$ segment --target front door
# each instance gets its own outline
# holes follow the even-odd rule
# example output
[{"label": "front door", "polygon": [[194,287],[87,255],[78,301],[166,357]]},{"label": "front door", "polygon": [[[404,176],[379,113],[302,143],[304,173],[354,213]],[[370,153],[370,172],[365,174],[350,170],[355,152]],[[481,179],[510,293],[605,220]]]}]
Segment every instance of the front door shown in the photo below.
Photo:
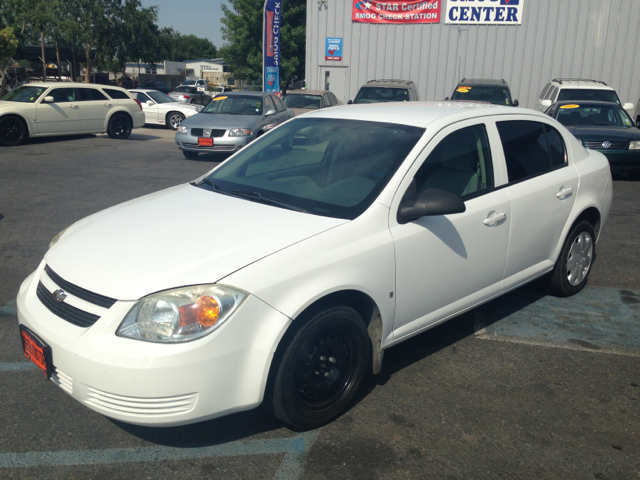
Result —
[{"label": "front door", "polygon": [[37,122],[39,126],[39,134],[46,134],[77,133],[82,131],[81,128],[82,123],[80,102],[75,88],[66,87],[60,88],[55,87],[45,94],[48,97],[53,97],[53,102],[46,103],[44,95],[37,107]]},{"label": "front door", "polygon": [[[413,167],[395,198],[391,208],[390,229],[394,239],[396,255],[396,305],[394,339],[400,338],[461,311],[500,293],[507,256],[511,213],[509,196],[504,190],[494,188],[505,179],[495,172],[486,126],[476,120],[459,123],[441,131],[426,148],[427,155]],[[414,197],[427,188],[443,189],[457,194],[464,200],[466,209],[464,213],[440,216],[427,216],[403,225],[397,223],[398,197],[409,198]]]},{"label": "front door", "polygon": [[349,68],[331,67],[320,67],[320,83],[319,90],[328,90],[334,93],[334,95],[346,105],[349,99],[347,97],[348,92]]}]

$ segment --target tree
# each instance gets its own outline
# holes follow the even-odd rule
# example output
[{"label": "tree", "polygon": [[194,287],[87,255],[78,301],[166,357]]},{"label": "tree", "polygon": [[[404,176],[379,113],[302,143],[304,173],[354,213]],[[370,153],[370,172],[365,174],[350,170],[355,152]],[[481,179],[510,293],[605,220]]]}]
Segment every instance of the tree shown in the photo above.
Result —
[{"label": "tree", "polygon": [[6,86],[7,82],[6,69],[17,49],[19,43],[15,36],[13,27],[7,27],[0,31],[0,74],[2,78],[0,86],[0,98],[4,96],[6,92]]},{"label": "tree", "polygon": [[[224,15],[222,19],[222,26],[223,37],[228,43],[220,49],[220,54],[225,60],[235,77],[256,80],[262,79],[262,46],[263,12],[264,0],[229,0],[231,8],[222,3],[221,7]],[[283,0],[282,7],[283,14],[281,31],[282,59],[280,67],[280,81],[285,84],[292,75],[304,76],[306,37],[306,0]]]}]

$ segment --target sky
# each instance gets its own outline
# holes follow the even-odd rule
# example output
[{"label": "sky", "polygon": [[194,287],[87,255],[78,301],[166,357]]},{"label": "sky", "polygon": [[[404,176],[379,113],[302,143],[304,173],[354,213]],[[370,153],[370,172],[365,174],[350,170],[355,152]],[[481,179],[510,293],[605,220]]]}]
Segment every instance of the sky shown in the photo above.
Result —
[{"label": "sky", "polygon": [[141,0],[143,7],[147,8],[153,6],[159,6],[157,25],[161,28],[170,27],[184,35],[192,34],[204,38],[208,38],[219,49],[223,44],[220,19],[223,15],[220,6],[225,0]]}]

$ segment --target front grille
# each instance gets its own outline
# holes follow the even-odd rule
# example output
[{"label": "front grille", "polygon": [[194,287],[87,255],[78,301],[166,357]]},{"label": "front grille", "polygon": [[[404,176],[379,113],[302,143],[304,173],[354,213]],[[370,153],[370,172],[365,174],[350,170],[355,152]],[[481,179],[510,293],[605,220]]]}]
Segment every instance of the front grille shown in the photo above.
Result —
[{"label": "front grille", "polygon": [[45,271],[51,280],[68,293],[88,302],[105,308],[109,308],[118,300],[97,294],[84,289],[68,282],[63,279],[58,275],[47,265],[45,267]]},{"label": "front grille", "polygon": [[589,141],[585,142],[588,148],[592,149],[605,150],[605,151],[610,150],[625,150],[627,147],[627,142],[609,142],[610,144],[609,148],[605,148],[602,144],[606,141]]},{"label": "front grille", "polygon": [[39,282],[36,293],[41,302],[53,313],[59,317],[79,327],[87,328],[93,325],[100,317],[84,311],[63,302],[57,302],[52,293],[48,291],[41,281]]},{"label": "front grille", "polygon": [[197,398],[197,393],[168,397],[151,398],[133,397],[118,395],[101,391],[88,386],[86,403],[90,405],[113,413],[156,416],[173,415],[188,412],[194,408]]},{"label": "front grille", "polygon": [[197,144],[182,142],[181,145],[186,148],[190,150],[199,150],[204,152],[217,151],[233,151],[236,147],[233,145],[213,145],[213,147],[204,146],[200,146]]},{"label": "front grille", "polygon": [[[211,133],[210,137],[212,138],[216,138],[223,137],[226,131],[227,130],[223,130],[216,129],[212,130],[211,129]],[[204,133],[204,129],[202,128],[192,128],[191,131],[191,135],[194,136],[198,137],[202,137]]]}]

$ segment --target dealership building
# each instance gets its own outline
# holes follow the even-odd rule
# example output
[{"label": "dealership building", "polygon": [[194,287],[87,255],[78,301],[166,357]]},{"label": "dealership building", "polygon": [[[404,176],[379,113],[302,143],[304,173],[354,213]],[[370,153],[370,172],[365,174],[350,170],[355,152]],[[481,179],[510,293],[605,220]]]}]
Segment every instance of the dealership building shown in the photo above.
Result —
[{"label": "dealership building", "polygon": [[549,81],[555,78],[578,78],[600,80],[617,89],[622,102],[639,103],[640,92],[640,0],[390,0],[382,2],[367,0],[307,0],[307,19],[306,86],[313,89],[330,89],[345,103],[356,95],[361,85],[372,79],[401,79],[416,82],[421,100],[442,100],[451,95],[461,78],[505,78],[520,106],[535,108],[536,99]]}]

